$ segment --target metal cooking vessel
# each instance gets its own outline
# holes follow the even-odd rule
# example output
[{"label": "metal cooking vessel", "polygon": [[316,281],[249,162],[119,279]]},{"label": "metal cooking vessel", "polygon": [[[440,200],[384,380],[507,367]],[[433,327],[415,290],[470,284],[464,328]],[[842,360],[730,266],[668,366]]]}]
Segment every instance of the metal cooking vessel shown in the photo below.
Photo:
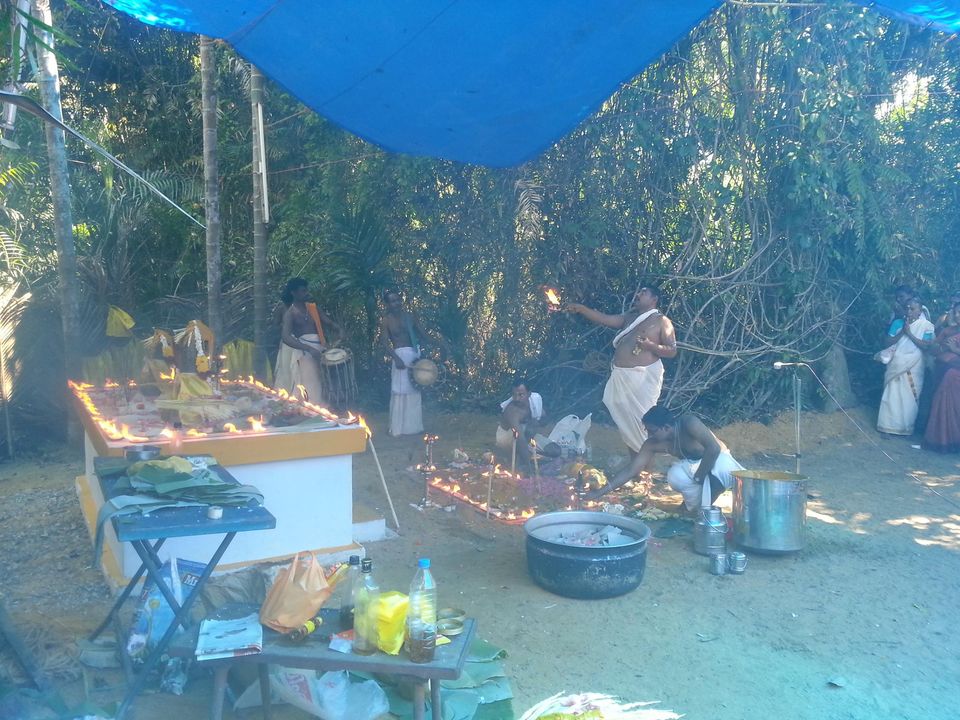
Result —
[{"label": "metal cooking vessel", "polygon": [[806,520],[806,476],[787,472],[741,470],[732,472],[735,478],[733,497],[734,534],[737,546],[747,549],[770,554],[794,552],[803,549]]},{"label": "metal cooking vessel", "polygon": [[700,516],[696,521],[694,526],[693,543],[694,551],[699,554],[709,556],[725,552],[726,548],[726,534],[728,530],[727,523],[721,509],[715,505],[708,508],[702,508]]},{"label": "metal cooking vessel", "polygon": [[[527,563],[529,573],[534,582],[549,591],[566,597],[588,599],[615,597],[631,591],[640,586],[645,570],[648,540],[652,532],[644,523],[636,519],[594,511],[561,511],[537,515],[525,522]],[[559,531],[572,531],[607,525],[617,526],[634,538],[632,542],[617,546],[596,546],[588,547],[568,545],[550,541]]]}]

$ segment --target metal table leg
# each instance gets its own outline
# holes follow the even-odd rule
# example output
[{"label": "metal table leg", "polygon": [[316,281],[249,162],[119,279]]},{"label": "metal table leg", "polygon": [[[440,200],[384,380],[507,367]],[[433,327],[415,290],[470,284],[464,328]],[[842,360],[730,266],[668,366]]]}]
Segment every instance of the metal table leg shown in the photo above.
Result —
[{"label": "metal table leg", "polygon": [[[189,610],[202,593],[203,588],[216,566],[237,533],[229,531],[200,576],[193,590],[180,606],[174,601],[170,604],[175,613],[173,620],[165,633],[146,660],[132,687],[128,690],[115,716],[116,720],[121,720],[135,698],[142,690],[150,673],[159,661],[180,625],[186,626],[186,621],[189,616]],[[157,566],[156,571],[150,567],[155,564],[147,552],[140,556],[147,566],[148,575],[160,587],[165,587]],[[133,544],[139,555],[142,548],[135,542]],[[171,593],[169,600],[173,600]]]},{"label": "metal table leg", "polygon": [[[171,590],[161,579],[162,563],[147,541],[130,541],[132,545],[142,560],[142,564],[146,566],[149,577],[153,579],[159,590],[175,614],[175,621],[180,618],[179,605]],[[189,629],[185,619],[179,622],[185,630]]]},{"label": "metal table leg", "polygon": [[[104,620],[88,638],[91,641],[95,640],[107,627],[110,623],[113,617],[119,610],[129,596],[147,568],[147,566],[142,562],[140,567],[119,596]],[[164,543],[166,538],[161,538],[152,546],[151,550],[155,556],[157,552]]]},{"label": "metal table leg", "polygon": [[224,663],[217,667],[214,672],[214,678],[213,695],[210,712],[210,720],[222,720],[223,709],[225,698],[229,665]]},{"label": "metal table leg", "polygon": [[414,720],[425,720],[425,685],[422,681],[418,680],[414,685],[413,716]]},{"label": "metal table leg", "polygon": [[434,678],[429,681],[430,685],[430,691],[432,714],[432,720],[442,720],[440,693],[440,680],[435,678]]},{"label": "metal table leg", "polygon": [[269,666],[265,663],[258,663],[258,669],[260,686],[261,700],[264,720],[271,720],[272,716],[271,703],[271,690],[269,674]]}]

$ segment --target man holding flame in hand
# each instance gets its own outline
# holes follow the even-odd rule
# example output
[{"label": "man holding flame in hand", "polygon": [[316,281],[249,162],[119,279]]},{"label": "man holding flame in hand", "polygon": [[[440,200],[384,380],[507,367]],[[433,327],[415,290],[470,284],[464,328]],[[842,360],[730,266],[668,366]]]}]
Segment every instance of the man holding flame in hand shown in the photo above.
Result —
[{"label": "man holding flame in hand", "polygon": [[628,312],[616,315],[608,315],[577,303],[567,304],[565,310],[579,314],[594,323],[619,330],[613,340],[614,354],[610,376],[605,387],[603,400],[632,456],[636,457],[647,438],[647,432],[642,421],[644,414],[657,404],[661,392],[664,369],[661,358],[674,358],[678,352],[673,324],[657,307],[661,292],[656,286],[649,285],[640,288],[634,295],[632,307]]}]

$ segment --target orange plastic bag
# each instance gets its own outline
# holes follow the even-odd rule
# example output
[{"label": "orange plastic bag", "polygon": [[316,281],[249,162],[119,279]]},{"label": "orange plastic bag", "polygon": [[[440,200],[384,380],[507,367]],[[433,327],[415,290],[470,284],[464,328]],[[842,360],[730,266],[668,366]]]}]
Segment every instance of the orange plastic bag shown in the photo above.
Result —
[{"label": "orange plastic bag", "polygon": [[288,567],[280,570],[260,610],[260,622],[265,625],[279,632],[286,633],[292,631],[317,614],[320,608],[333,592],[327,581],[322,568],[312,553],[301,559],[298,553]]}]

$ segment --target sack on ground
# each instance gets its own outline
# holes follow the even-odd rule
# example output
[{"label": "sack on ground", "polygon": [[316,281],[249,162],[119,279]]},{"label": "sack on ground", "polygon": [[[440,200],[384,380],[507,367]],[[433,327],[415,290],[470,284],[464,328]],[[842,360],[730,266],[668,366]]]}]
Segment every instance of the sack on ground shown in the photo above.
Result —
[{"label": "sack on ground", "polygon": [[271,687],[280,699],[322,720],[374,720],[389,711],[389,704],[385,693],[375,681],[369,680],[352,684],[346,671],[327,672],[318,677],[315,671],[300,670],[278,667],[271,674]]},{"label": "sack on ground", "polygon": [[323,569],[312,554],[301,555],[297,553],[290,565],[280,570],[261,607],[260,616],[261,623],[281,633],[288,633],[316,615],[320,608],[333,592],[324,577]]}]

